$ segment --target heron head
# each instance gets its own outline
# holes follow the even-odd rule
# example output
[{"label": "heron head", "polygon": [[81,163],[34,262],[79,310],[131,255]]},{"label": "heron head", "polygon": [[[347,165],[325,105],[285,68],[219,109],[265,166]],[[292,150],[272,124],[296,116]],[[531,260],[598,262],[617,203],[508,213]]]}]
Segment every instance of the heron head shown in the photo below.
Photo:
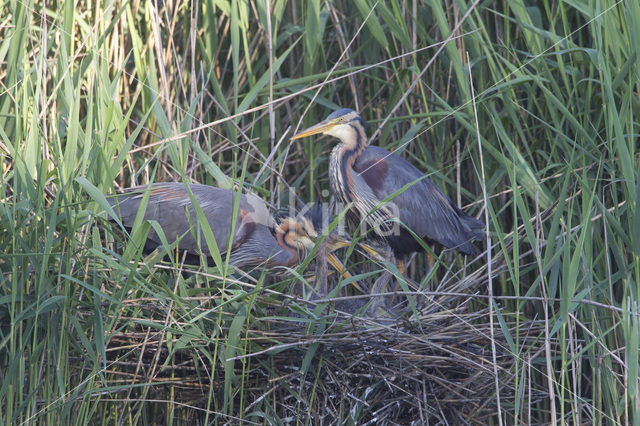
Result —
[{"label": "heron head", "polygon": [[314,240],[318,238],[318,234],[310,219],[303,217],[286,217],[280,221],[277,227],[276,232],[282,235],[282,238],[289,247],[296,248],[304,248],[305,250],[309,250],[313,248],[315,244]]},{"label": "heron head", "polygon": [[364,122],[360,115],[355,110],[344,108],[333,112],[323,121],[300,132],[293,136],[292,140],[298,139],[316,134],[326,134],[336,137],[344,142],[351,140],[354,136],[356,131],[356,126],[364,130]]},{"label": "heron head", "polygon": [[[296,251],[303,250],[304,257],[313,249],[323,230],[326,226],[323,216],[323,212],[320,204],[316,203],[311,209],[295,217],[287,216],[283,216],[279,219],[279,223],[275,229],[280,244]],[[339,259],[335,256],[334,251],[340,248],[348,247],[352,245],[350,238],[342,233],[336,228],[326,236],[325,244],[329,251],[325,253],[327,262],[346,279],[352,278]],[[374,249],[370,249],[369,246],[362,243],[357,244],[370,253],[378,254]],[[358,290],[363,291],[355,281],[352,283]]]}]

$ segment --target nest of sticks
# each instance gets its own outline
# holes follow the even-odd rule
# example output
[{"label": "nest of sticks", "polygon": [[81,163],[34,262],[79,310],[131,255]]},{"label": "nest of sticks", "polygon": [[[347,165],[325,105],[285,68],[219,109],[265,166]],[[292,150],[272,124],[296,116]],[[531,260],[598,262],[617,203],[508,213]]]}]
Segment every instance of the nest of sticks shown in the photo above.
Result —
[{"label": "nest of sticks", "polygon": [[[518,327],[506,316],[501,324],[490,322],[488,299],[479,289],[486,287],[489,278],[486,264],[466,276],[451,275],[439,284],[437,291],[420,293],[417,304],[403,303],[381,316],[375,315],[363,302],[372,297],[408,300],[405,293],[317,299],[310,302],[283,293],[261,292],[254,305],[263,309],[244,325],[238,342],[242,350],[227,352],[225,344],[232,338],[232,322],[238,312],[228,308],[221,314],[201,297],[188,298],[196,310],[218,319],[207,335],[174,338],[162,328],[154,328],[125,316],[117,319],[114,329],[121,329],[108,341],[106,378],[110,385],[153,383],[145,397],[166,395],[170,388],[174,401],[192,408],[190,416],[205,416],[207,408],[223,422],[235,423],[241,417],[249,421],[263,421],[255,412],[270,407],[271,414],[286,422],[301,418],[314,424],[337,424],[353,418],[360,424],[403,424],[431,422],[483,424],[496,415],[498,399],[504,405],[514,404],[517,355],[513,353],[505,334],[518,339],[519,350],[535,345],[543,326],[541,322],[519,322]],[[164,307],[157,306],[152,299],[129,299],[122,304],[141,313],[140,318],[184,330],[190,327],[188,320],[182,323]],[[234,410],[221,415],[226,381],[232,376],[242,380],[243,403],[240,407],[239,392],[234,393]],[[492,262],[492,275],[497,276],[506,268],[497,256]],[[546,394],[544,389],[530,389],[529,399],[542,400]],[[284,305],[278,302],[279,296],[289,301]],[[217,402],[211,405],[211,395]]]}]

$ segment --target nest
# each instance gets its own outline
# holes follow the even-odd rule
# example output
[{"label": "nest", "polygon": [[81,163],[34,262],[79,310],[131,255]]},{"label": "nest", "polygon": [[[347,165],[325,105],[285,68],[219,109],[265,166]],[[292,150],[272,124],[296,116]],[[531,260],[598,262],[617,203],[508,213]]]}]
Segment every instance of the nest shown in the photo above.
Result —
[{"label": "nest", "polygon": [[[482,293],[492,279],[505,272],[506,267],[499,252],[489,263],[440,276],[436,290],[308,300],[269,288],[257,294],[246,322],[246,299],[231,303],[220,296],[183,297],[191,310],[188,314],[164,299],[132,299],[123,301],[123,312],[137,312],[137,318],[121,316],[114,320],[112,336],[108,342],[105,378],[108,386],[140,384],[142,390],[133,397],[129,386],[124,402],[159,400],[182,409],[181,420],[199,423],[216,418],[222,423],[255,422],[334,424],[353,422],[360,424],[415,424],[432,423],[455,424],[485,424],[496,420],[499,402],[507,424],[516,407],[515,380],[531,374],[531,360],[518,360],[519,353],[539,353],[539,337],[543,332],[543,321],[514,322],[503,309],[501,321],[490,322],[488,297]],[[529,404],[543,401],[549,395],[533,380],[519,382],[521,390],[526,387]],[[392,308],[391,299],[401,303]],[[522,260],[531,253],[521,253]]]},{"label": "nest", "polygon": [[[501,253],[511,253],[512,241],[505,237],[489,263],[483,258],[457,269],[444,253],[443,270],[430,291],[415,285],[412,292],[376,293],[350,297],[303,299],[277,283],[257,289],[253,275],[226,280],[228,294],[215,287],[217,276],[208,274],[210,288],[202,292],[208,296],[174,298],[171,288],[164,296],[120,300],[116,307],[118,318],[111,317],[103,369],[99,375],[113,402],[126,411],[143,402],[159,402],[150,418],[166,419],[167,410],[180,410],[179,419],[199,424],[216,419],[219,423],[260,422],[319,424],[357,423],[362,424],[485,424],[495,422],[499,412],[508,425],[523,417],[523,406],[544,412],[549,396],[537,377],[546,375],[535,365],[542,365],[541,354],[559,356],[559,345],[552,338],[544,341],[544,321],[521,321],[525,310],[520,311],[517,322],[500,306],[501,320],[490,321],[489,295],[485,294],[492,281],[509,272]],[[139,268],[138,282],[158,273],[183,274],[161,262],[152,261]],[[534,249],[521,244],[518,251],[520,270],[529,268]],[[101,289],[118,301],[123,293],[117,270],[108,278],[116,291],[110,292],[106,285]],[[327,280],[321,252],[314,259],[317,277]],[[373,262],[355,263],[361,277],[375,272]],[[185,283],[205,273],[189,270],[181,277]],[[547,219],[550,209],[537,214],[534,219],[538,226]],[[159,288],[167,289],[168,280],[161,276]],[[516,238],[520,238],[525,229],[521,224]],[[114,314],[113,304],[103,311]],[[94,304],[84,314],[93,315]],[[136,268],[122,268],[127,275]],[[147,294],[156,294],[155,289],[147,288]],[[129,286],[131,295],[138,292]],[[529,296],[521,299],[543,299]]]},{"label": "nest", "polygon": [[[191,338],[186,348],[180,349],[180,337],[172,339],[166,333],[139,324],[132,326],[129,318],[119,318],[120,323],[128,322],[129,328],[112,336],[108,344],[107,359],[109,384],[153,383],[151,392],[141,397],[165,398],[169,390],[177,402],[198,408],[190,416],[203,417],[208,406],[223,421],[234,423],[241,417],[251,421],[262,421],[255,411],[266,412],[286,423],[298,419],[315,424],[337,424],[353,419],[360,424],[404,424],[440,421],[446,423],[487,423],[497,412],[497,390],[502,404],[512,405],[515,397],[513,384],[516,358],[496,323],[492,334],[487,307],[468,309],[472,297],[447,294],[437,297],[428,297],[423,309],[417,312],[406,308],[394,318],[389,316],[373,318],[365,312],[351,313],[339,312],[347,298],[304,302],[291,297],[290,302],[298,307],[298,313],[286,319],[275,311],[292,311],[291,307],[269,308],[271,315],[257,319],[244,328],[239,343],[246,349],[233,352],[229,357],[222,344],[216,348],[216,338]],[[159,309],[149,300],[130,300],[123,303],[145,311],[145,318],[155,318],[161,324],[167,316],[166,309]],[[540,325],[536,323],[524,324],[518,326],[520,349],[531,344],[526,337],[540,335]],[[242,381],[243,407],[238,392],[225,398],[225,383],[230,377]],[[228,339],[233,316],[229,311],[218,334],[220,343]],[[196,347],[202,349],[208,356],[194,355]],[[212,353],[217,353],[219,360],[213,368]],[[216,403],[207,406],[210,391]],[[544,398],[544,391],[538,390],[533,397]],[[230,417],[221,414],[223,401]],[[267,298],[264,306],[273,306],[272,300]],[[513,337],[517,332],[514,326],[509,332]],[[310,316],[299,314],[307,308]],[[172,326],[188,328],[186,323]]]}]

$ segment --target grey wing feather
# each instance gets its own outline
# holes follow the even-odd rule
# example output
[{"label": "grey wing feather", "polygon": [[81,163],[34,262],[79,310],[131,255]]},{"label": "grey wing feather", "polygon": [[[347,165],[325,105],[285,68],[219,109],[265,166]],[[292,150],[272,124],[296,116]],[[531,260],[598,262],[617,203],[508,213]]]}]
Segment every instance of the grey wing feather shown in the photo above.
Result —
[{"label": "grey wing feather", "polygon": [[[190,224],[197,225],[197,216],[193,205],[184,183],[163,183],[152,185],[150,192],[144,219],[157,221],[170,244],[180,238],[179,248],[198,255],[200,246],[206,255],[210,254],[201,230],[198,226],[200,236],[190,231]],[[234,204],[235,192],[207,185],[189,184],[190,188],[205,216],[221,253],[226,252],[231,228],[231,222]],[[143,186],[130,189],[123,194],[107,199],[120,215],[124,225],[130,228],[133,224],[147,187]],[[242,217],[238,213],[232,245],[247,237],[247,224],[253,221],[254,216],[263,220],[265,215],[269,216],[266,206],[255,196],[241,195],[239,209],[249,212],[249,217]],[[161,244],[159,237],[152,229],[149,234],[148,239],[157,245]]]},{"label": "grey wing feather", "polygon": [[455,248],[464,253],[474,253],[478,250],[470,242],[482,238],[484,225],[479,221],[465,213],[454,204],[450,200],[430,179],[424,178],[424,174],[408,162],[385,149],[374,146],[369,146],[358,159],[358,163],[365,163],[377,159],[384,159],[387,163],[387,174],[381,187],[376,189],[376,196],[380,199],[384,199],[406,185],[415,182],[402,193],[396,196],[392,201],[401,213],[400,221],[423,238],[427,238],[449,248]]},{"label": "grey wing feather", "polygon": [[355,173],[353,175],[353,182],[355,187],[355,191],[358,195],[358,202],[354,203],[354,207],[358,210],[361,218],[366,218],[369,223],[377,224],[374,226],[379,226],[382,232],[386,231],[384,224],[393,219],[393,215],[391,213],[381,201],[386,197],[377,195],[363,178],[359,174]]},{"label": "grey wing feather", "polygon": [[239,267],[248,265],[259,268],[262,267],[268,267],[270,263],[277,264],[287,264],[291,258],[292,254],[280,246],[275,238],[273,237],[269,228],[263,225],[258,225],[248,238],[242,244],[242,250],[233,250],[230,257],[230,264]]}]

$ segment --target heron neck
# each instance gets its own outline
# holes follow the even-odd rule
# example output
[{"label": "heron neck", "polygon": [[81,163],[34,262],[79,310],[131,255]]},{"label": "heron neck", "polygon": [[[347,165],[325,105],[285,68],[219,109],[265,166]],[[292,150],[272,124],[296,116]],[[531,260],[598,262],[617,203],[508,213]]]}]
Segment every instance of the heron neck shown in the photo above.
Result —
[{"label": "heron neck", "polygon": [[354,137],[349,140],[343,140],[333,149],[330,161],[330,181],[333,191],[342,202],[348,203],[353,201],[351,195],[354,191],[353,166],[358,158],[367,147],[367,138],[363,128],[359,126],[351,125]]},{"label": "heron neck", "polygon": [[349,140],[341,140],[341,145],[344,145],[343,149],[342,149],[344,153],[343,156],[347,155],[350,157],[345,159],[354,162],[361,153],[367,148],[368,142],[366,134],[364,128],[360,125],[349,124],[349,125],[353,131],[353,135],[354,137]]},{"label": "heron neck", "polygon": [[276,239],[280,247],[284,250],[278,258],[279,259],[274,259],[279,266],[292,267],[299,264],[300,254],[304,254],[304,249],[296,244],[296,245],[290,243],[288,236],[294,233],[286,228],[285,230],[278,230],[276,234]]}]

